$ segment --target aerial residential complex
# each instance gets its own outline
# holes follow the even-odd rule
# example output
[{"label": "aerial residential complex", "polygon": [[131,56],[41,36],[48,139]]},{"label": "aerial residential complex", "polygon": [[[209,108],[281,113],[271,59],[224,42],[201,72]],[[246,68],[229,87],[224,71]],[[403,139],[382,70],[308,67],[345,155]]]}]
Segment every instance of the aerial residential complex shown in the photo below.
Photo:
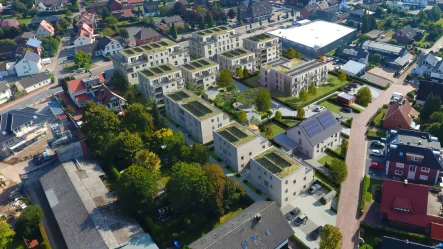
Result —
[{"label": "aerial residential complex", "polygon": [[281,57],[282,52],[281,49],[281,44],[278,37],[271,35],[262,33],[262,34],[254,35],[244,39],[244,48],[255,53],[256,55],[257,61],[259,65],[263,64]]},{"label": "aerial residential complex", "polygon": [[261,66],[260,77],[260,82],[263,87],[281,92],[287,96],[297,96],[301,90],[308,90],[309,83],[318,86],[327,82],[328,71],[326,63],[316,60],[305,61],[298,59],[289,60],[284,58],[280,58],[270,62]]},{"label": "aerial residential complex", "polygon": [[164,104],[164,95],[175,90],[179,89],[184,87],[185,85],[181,70],[180,70],[173,66],[169,62],[161,65],[149,68],[139,72],[138,74],[139,78],[139,83],[141,91],[144,97],[147,98],[149,97],[156,101],[157,104]]},{"label": "aerial residential complex", "polygon": [[188,50],[182,47],[176,43],[166,39],[156,42],[135,47],[133,47],[122,50],[117,54],[113,56],[113,61],[114,69],[128,79],[130,84],[135,84],[139,83],[139,79],[137,73],[138,72],[154,66],[158,66],[167,63],[169,63],[175,66],[181,65],[190,61]]},{"label": "aerial residential complex", "polygon": [[229,70],[233,72],[233,75],[235,75],[235,70],[239,67],[242,69],[246,68],[250,72],[255,72],[257,67],[257,63],[256,58],[254,53],[244,49],[240,48],[233,50],[222,53],[217,55],[217,60],[220,65],[220,68]]},{"label": "aerial residential complex", "polygon": [[270,198],[276,202],[280,207],[285,206],[294,199],[301,193],[309,188],[314,179],[314,172],[312,168],[304,165],[299,161],[291,157],[275,147],[272,147],[258,155],[254,156],[251,160],[250,165],[250,182],[264,193],[268,194]]},{"label": "aerial residential complex", "polygon": [[213,140],[213,130],[220,128],[230,123],[229,116],[225,114],[191,92],[184,89],[181,89],[165,95],[165,99],[166,115],[177,123],[182,127],[201,143],[204,144]]},{"label": "aerial residential complex", "polygon": [[201,58],[178,67],[182,70],[184,79],[186,84],[192,85],[196,89],[203,87],[205,89],[212,86],[216,85],[217,76],[219,69],[219,65],[205,58]]},{"label": "aerial residential complex", "polygon": [[240,39],[241,34],[237,34],[235,30],[224,26],[219,26],[213,28],[194,32],[189,40],[189,47],[190,55],[195,58],[207,58],[215,61],[217,54],[237,48],[241,47],[242,43]]},{"label": "aerial residential complex", "polygon": [[224,160],[227,165],[231,166],[234,170],[239,172],[245,169],[249,164],[250,158],[269,148],[272,144],[266,138],[256,134],[247,128],[234,121],[233,123],[213,131],[214,141],[214,148],[215,154],[223,160]]}]

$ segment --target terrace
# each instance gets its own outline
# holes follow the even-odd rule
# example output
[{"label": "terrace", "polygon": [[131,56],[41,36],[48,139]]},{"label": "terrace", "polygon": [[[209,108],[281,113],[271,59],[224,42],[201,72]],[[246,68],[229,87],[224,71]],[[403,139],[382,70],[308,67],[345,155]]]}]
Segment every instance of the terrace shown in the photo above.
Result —
[{"label": "terrace", "polygon": [[221,112],[203,100],[187,90],[181,89],[182,90],[175,91],[167,94],[168,97],[178,103],[191,114],[200,120],[204,120],[208,118],[216,115]]},{"label": "terrace", "polygon": [[286,177],[301,168],[303,166],[295,160],[274,147],[273,147],[254,157],[254,160],[267,169],[275,175],[281,179]]},{"label": "terrace", "polygon": [[252,140],[258,136],[254,134],[254,133],[239,124],[234,122],[224,127],[220,128],[217,132],[219,135],[226,139],[235,146],[238,147]]},{"label": "terrace", "polygon": [[122,52],[121,53],[127,56],[132,56],[142,54],[150,54],[158,51],[162,51],[166,50],[171,46],[176,45],[176,43],[172,41],[165,39],[164,39],[157,42],[152,43],[139,46],[125,49],[120,51]]},{"label": "terrace", "polygon": [[162,76],[176,72],[179,71],[181,71],[168,63],[147,69],[141,72],[144,75],[149,79],[157,78]]},{"label": "terrace", "polygon": [[259,42],[263,42],[271,40],[276,38],[277,37],[267,34],[263,34],[265,33],[261,34],[260,34],[246,38],[247,40],[258,43]]},{"label": "terrace", "polygon": [[216,27],[209,29],[203,30],[195,33],[196,35],[203,36],[218,34],[224,34],[228,31],[233,29],[231,29],[225,26],[218,26],[220,27]]},{"label": "terrace", "polygon": [[225,57],[231,60],[236,59],[250,55],[254,54],[253,53],[247,50],[238,48],[238,49],[233,50],[222,53],[221,56]]},{"label": "terrace", "polygon": [[181,67],[183,67],[189,71],[192,72],[194,72],[206,69],[217,65],[217,64],[205,58],[203,58],[201,59],[195,60],[187,64],[185,64]]}]

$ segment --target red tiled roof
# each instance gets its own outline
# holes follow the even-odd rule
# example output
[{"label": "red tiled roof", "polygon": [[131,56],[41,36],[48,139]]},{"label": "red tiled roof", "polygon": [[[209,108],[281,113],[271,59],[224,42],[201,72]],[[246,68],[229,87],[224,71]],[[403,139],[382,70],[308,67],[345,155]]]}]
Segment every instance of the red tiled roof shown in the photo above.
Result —
[{"label": "red tiled roof", "polygon": [[82,30],[90,33],[93,34],[94,32],[93,28],[91,28],[88,24],[84,23],[83,23],[77,28],[80,30]]},{"label": "red tiled roof", "polygon": [[54,33],[54,29],[52,25],[49,23],[45,21],[47,20],[42,20],[40,24],[40,26],[41,26],[47,30],[49,32],[53,34]]},{"label": "red tiled roof", "polygon": [[391,117],[394,113],[398,113],[402,116],[403,116],[404,120],[407,121],[408,125],[410,125],[413,120],[414,119],[410,116],[417,117],[418,117],[418,113],[411,105],[408,100],[404,97],[402,98],[396,102],[390,105],[383,119],[384,120],[385,120]]},{"label": "red tiled roof", "polygon": [[[382,186],[382,199],[380,212],[387,215],[388,220],[390,220],[423,227],[429,227],[430,219],[427,214],[428,194],[429,186],[408,183],[407,185],[403,182],[388,179],[384,179]],[[410,210],[409,212],[395,209],[393,207]]]},{"label": "red tiled roof", "polygon": [[19,25],[19,21],[18,23],[17,19],[13,18],[14,19],[8,19],[0,20],[0,26],[3,27],[18,27]]},{"label": "red tiled roof", "polygon": [[109,89],[106,85],[102,84],[95,92],[95,100],[105,105],[107,105],[112,98],[113,97],[119,98],[120,99],[124,101],[126,101],[125,99]]},{"label": "red tiled roof", "polygon": [[[435,222],[431,223],[431,238],[434,239],[438,240],[443,241],[443,226],[442,224],[434,223]],[[439,218],[441,219],[440,216]]]},{"label": "red tiled roof", "polygon": [[89,100],[89,96],[85,93],[83,94],[81,94],[77,96],[75,96],[76,101],[79,103]]},{"label": "red tiled roof", "polygon": [[82,80],[80,79],[75,79],[67,82],[68,89],[69,89],[72,94],[74,94],[78,92],[86,90],[86,88],[82,82]]}]

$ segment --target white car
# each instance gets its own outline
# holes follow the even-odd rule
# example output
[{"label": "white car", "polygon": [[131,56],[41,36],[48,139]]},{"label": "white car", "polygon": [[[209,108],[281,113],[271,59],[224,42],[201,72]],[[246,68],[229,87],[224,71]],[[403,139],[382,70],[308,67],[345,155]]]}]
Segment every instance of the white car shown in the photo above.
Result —
[{"label": "white car", "polygon": [[378,150],[372,150],[370,154],[373,156],[378,156],[379,157],[384,156],[383,152],[382,152]]},{"label": "white car", "polygon": [[320,188],[321,190],[321,185],[319,184],[315,184],[311,186],[308,191],[310,191],[308,192],[312,194],[316,193]]},{"label": "white car", "polygon": [[319,106],[315,108],[314,111],[319,112],[325,109],[325,107],[321,106]]},{"label": "white car", "polygon": [[331,57],[330,58],[329,56],[326,60],[326,62],[330,62],[331,61],[335,59]]}]

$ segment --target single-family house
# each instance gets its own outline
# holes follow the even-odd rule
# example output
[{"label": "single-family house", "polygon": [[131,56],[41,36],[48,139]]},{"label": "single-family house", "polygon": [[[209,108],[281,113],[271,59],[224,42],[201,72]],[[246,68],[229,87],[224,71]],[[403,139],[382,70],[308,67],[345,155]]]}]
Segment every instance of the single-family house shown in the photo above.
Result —
[{"label": "single-family house", "polygon": [[103,56],[105,57],[109,55],[113,55],[117,53],[121,50],[123,49],[123,47],[118,40],[105,36],[98,41],[97,46],[95,49],[96,53],[93,54],[98,54]]},{"label": "single-family house", "polygon": [[25,52],[27,53],[23,56],[17,59],[17,61],[14,67],[17,75],[19,77],[37,74],[41,72],[42,68],[41,60],[40,55],[32,52]]},{"label": "single-family house", "polygon": [[19,49],[19,45],[11,45],[7,46],[0,46],[0,58],[5,60],[12,59],[16,58],[18,55],[17,50]]},{"label": "single-family house", "polygon": [[36,0],[35,3],[35,4],[37,11],[41,12],[45,11],[44,12],[58,11],[62,9],[65,5],[69,3],[69,1],[67,0]]},{"label": "single-family house", "polygon": [[14,64],[15,66],[15,61],[0,61],[0,80],[1,78],[1,77],[5,77],[7,76],[14,75],[15,73]]},{"label": "single-family house", "polygon": [[145,2],[147,3],[143,3],[143,14],[145,17],[150,16],[159,16],[160,14],[160,9],[158,5],[158,2]]},{"label": "single-family house", "polygon": [[323,2],[316,3],[309,5],[305,6],[304,8],[300,10],[300,17],[303,19],[309,19],[311,14],[316,12],[317,10],[329,8],[329,6],[326,1],[321,1]]},{"label": "single-family house", "polygon": [[285,4],[296,7],[301,8],[303,8],[309,5],[312,5],[316,3],[318,1],[310,0],[289,0],[285,2]]},{"label": "single-family house", "polygon": [[0,27],[13,27],[17,28],[19,27],[19,23],[17,19],[16,18],[12,18],[10,19],[0,19]]},{"label": "single-family house", "polygon": [[442,58],[438,57],[431,53],[428,53],[428,54],[420,56],[417,61],[416,63],[416,67],[412,70],[412,74],[418,75],[422,75],[428,78],[430,78],[432,72],[434,68],[437,64]]},{"label": "single-family house", "polygon": [[54,26],[55,26],[57,22],[61,19],[61,17],[54,15],[50,15],[48,16],[34,16],[34,17],[29,24],[28,22],[28,27],[31,29],[35,29],[40,25],[41,21],[45,20],[47,22]]},{"label": "single-family house", "polygon": [[14,42],[19,45],[23,45],[31,38],[36,38],[36,34],[32,32],[23,32],[23,33],[19,35],[14,38]]},{"label": "single-family house", "polygon": [[412,28],[409,24],[401,29],[396,30],[394,34],[392,35],[392,39],[394,39],[398,41],[398,43],[403,44],[409,44],[413,42],[416,36],[421,34],[416,31],[416,29]]},{"label": "single-family house", "polygon": [[158,32],[151,28],[143,28],[138,32],[134,35],[134,37],[136,42],[136,46],[138,46],[154,42],[156,42],[161,40],[161,36]]},{"label": "single-family house", "polygon": [[133,11],[133,9],[124,9],[120,10],[112,12],[112,16],[113,16],[119,20],[122,21],[126,20],[130,20],[131,18],[135,17],[135,15]]},{"label": "single-family house", "polygon": [[342,47],[337,49],[338,58],[339,57],[345,60],[353,60],[359,62],[359,63],[368,64],[368,61],[369,53],[366,49],[359,47],[358,47],[346,45]]},{"label": "single-family house", "polygon": [[83,23],[87,24],[87,25],[93,29],[95,29],[95,28],[97,24],[97,17],[95,14],[86,12],[82,12],[80,16],[78,18],[78,22],[77,20],[76,26],[78,27],[82,26]]},{"label": "single-family house", "polygon": [[77,34],[76,35],[73,40],[74,46],[75,47],[87,44],[90,44],[95,42],[95,38],[93,34],[94,34],[94,29],[86,23],[81,23],[83,24],[79,25]]},{"label": "single-family house", "polygon": [[17,48],[16,53],[22,55],[27,52],[30,51],[31,51],[34,53],[41,55],[42,51],[42,42],[39,40],[33,38],[29,38],[24,45],[21,45]]},{"label": "single-family house", "polygon": [[418,129],[419,125],[416,124],[413,119],[418,117],[418,112],[413,108],[409,102],[406,97],[401,97],[400,99],[389,106],[388,109],[383,118],[383,127],[386,129],[396,129],[400,128],[405,129]]},{"label": "single-family house", "polygon": [[37,38],[53,36],[54,34],[54,27],[49,23],[44,20],[43,19],[36,31],[36,36]]},{"label": "single-family house", "polygon": [[81,51],[92,56],[92,57],[99,56],[101,55],[100,51],[97,51],[97,47],[98,41],[96,41],[93,43],[82,45],[75,47],[74,48],[77,54],[80,50]]},{"label": "single-family house", "polygon": [[175,16],[165,17],[155,18],[151,21],[151,25],[158,26],[164,24],[162,25],[166,25],[169,27],[171,27],[173,23],[174,23],[176,27],[179,25],[184,25],[184,23],[183,19],[179,16],[177,15],[173,15]]},{"label": "single-family house", "polygon": [[118,0],[109,0],[108,5],[108,7],[111,12],[121,10],[123,6],[122,2]]},{"label": "single-family house", "polygon": [[12,94],[7,82],[5,81],[0,80],[0,104],[2,104],[12,99]]},{"label": "single-family house", "polygon": [[96,13],[100,14],[104,11],[102,10],[107,7],[108,3],[108,1],[95,1],[97,2],[92,2],[88,3],[86,7],[85,8],[88,13]]},{"label": "single-family house", "polygon": [[273,13],[272,5],[267,1],[255,1],[245,0],[239,7],[243,10],[244,14],[243,18],[245,22],[257,22],[261,20],[267,20]]},{"label": "single-family house", "polygon": [[34,91],[52,83],[51,80],[50,76],[46,73],[45,72],[41,72],[41,73],[36,74],[26,78],[20,80],[15,83],[15,85],[20,92],[24,91],[27,93]]},{"label": "single-family house", "polygon": [[348,19],[354,20],[358,22],[362,22],[365,15],[369,15],[369,16],[374,14],[374,12],[366,10],[366,9],[361,8],[359,9],[354,10],[350,12],[349,11],[349,15]]}]

